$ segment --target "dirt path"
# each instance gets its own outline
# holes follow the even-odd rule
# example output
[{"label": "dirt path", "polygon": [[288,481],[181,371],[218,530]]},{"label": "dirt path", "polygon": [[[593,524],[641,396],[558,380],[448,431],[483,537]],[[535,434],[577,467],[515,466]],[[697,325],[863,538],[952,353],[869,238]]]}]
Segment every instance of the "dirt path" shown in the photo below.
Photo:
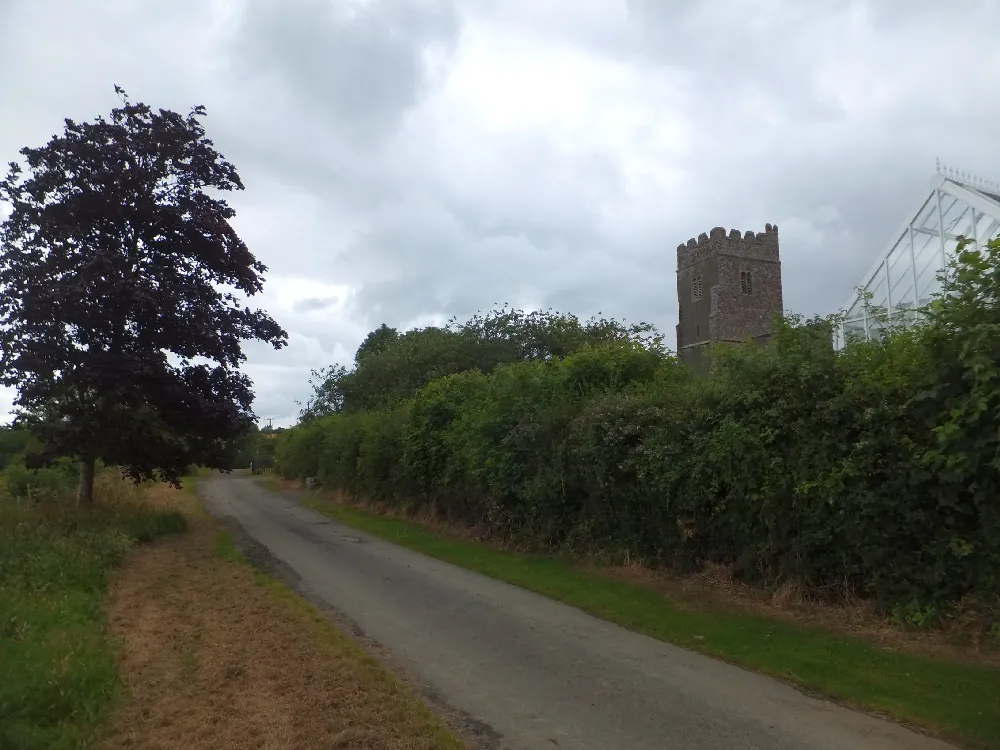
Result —
[{"label": "dirt path", "polygon": [[197,504],[185,494],[164,488],[152,499],[167,504],[186,503],[192,531],[138,549],[114,576],[108,604],[111,631],[119,640],[128,696],[115,719],[106,747],[192,750],[362,748],[425,749],[458,747],[426,709],[346,636],[333,629],[324,618],[274,587],[268,587],[250,566],[219,556],[217,528],[210,518],[198,517]]},{"label": "dirt path", "polygon": [[522,750],[550,747],[586,750],[686,750],[738,748],[853,750],[941,750],[950,746],[898,726],[805,695],[775,680],[636,634],[540,596],[381,541],[338,524],[244,478],[219,476],[204,481],[200,491],[213,514],[237,521],[248,534],[281,560],[302,591],[338,610],[386,648],[405,671],[427,684],[445,703],[491,727],[494,746]]}]

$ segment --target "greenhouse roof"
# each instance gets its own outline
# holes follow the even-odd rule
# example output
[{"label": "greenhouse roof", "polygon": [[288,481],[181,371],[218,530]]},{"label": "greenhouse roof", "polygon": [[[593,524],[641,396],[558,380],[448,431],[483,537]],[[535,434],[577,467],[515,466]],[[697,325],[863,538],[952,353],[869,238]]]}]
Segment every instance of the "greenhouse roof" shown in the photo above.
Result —
[{"label": "greenhouse roof", "polygon": [[[871,305],[886,310],[890,321],[907,323],[916,319],[907,312],[922,308],[939,289],[938,274],[953,256],[960,236],[971,240],[977,248],[1000,233],[1000,185],[972,176],[939,167],[918,204],[892,237],[888,246],[862,280],[860,286],[872,294]],[[869,337],[873,335],[872,324],[865,311],[862,296],[855,291],[843,306],[848,314],[837,345],[841,345],[847,332],[857,332]]]}]

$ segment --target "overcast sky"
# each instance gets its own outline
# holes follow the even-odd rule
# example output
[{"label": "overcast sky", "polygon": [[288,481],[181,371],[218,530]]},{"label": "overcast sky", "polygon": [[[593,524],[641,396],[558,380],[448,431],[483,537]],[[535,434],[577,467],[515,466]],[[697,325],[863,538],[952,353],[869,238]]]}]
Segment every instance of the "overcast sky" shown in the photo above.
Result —
[{"label": "overcast sky", "polygon": [[[349,360],[362,337],[381,323],[408,329],[504,303],[653,322],[674,342],[676,245],[715,226],[761,231],[766,221],[779,224],[786,307],[807,314],[836,312],[919,200],[939,158],[946,164],[1000,181],[1000,44],[1000,3],[977,0],[699,0],[6,0],[0,2],[0,164],[16,158],[19,147],[43,145],[67,117],[85,121],[116,106],[113,84],[123,85],[133,99],[185,112],[196,103],[207,106],[209,136],[242,173],[247,190],[233,198],[237,229],[269,271],[260,303],[290,332],[286,350],[249,345],[247,370],[256,383],[258,417],[289,425],[307,396],[309,369]],[[0,413],[8,411],[11,394],[0,392]]]}]

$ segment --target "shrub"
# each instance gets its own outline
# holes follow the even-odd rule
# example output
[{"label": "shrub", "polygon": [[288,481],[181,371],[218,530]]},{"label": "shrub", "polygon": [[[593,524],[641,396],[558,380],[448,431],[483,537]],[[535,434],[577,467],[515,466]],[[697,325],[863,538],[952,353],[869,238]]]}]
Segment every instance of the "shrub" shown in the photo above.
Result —
[{"label": "shrub", "polygon": [[1,474],[4,488],[12,497],[20,499],[53,499],[63,497],[76,484],[78,471],[76,463],[72,459],[62,458],[49,467],[38,469],[30,469],[26,467],[23,455],[17,455],[9,462]]}]

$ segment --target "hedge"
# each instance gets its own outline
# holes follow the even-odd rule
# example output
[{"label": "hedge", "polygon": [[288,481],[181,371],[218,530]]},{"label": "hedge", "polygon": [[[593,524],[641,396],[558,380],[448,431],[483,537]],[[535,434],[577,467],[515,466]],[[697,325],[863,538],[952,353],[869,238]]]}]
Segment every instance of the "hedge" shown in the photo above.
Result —
[{"label": "hedge", "polygon": [[706,377],[689,372],[674,357],[630,341],[586,347],[564,358],[509,363],[486,374],[470,371],[437,379],[397,407],[381,411],[336,414],[301,423],[279,439],[276,470],[288,477],[317,477],[321,484],[412,511],[429,509],[453,521],[481,527],[496,538],[531,543],[534,547],[629,558],[682,570],[696,570],[710,563],[726,565],[744,580],[769,584],[790,578],[823,595],[863,595],[915,622],[935,617],[961,601],[995,620],[1000,610],[1000,389],[997,364],[1000,360],[1000,244],[992,243],[987,254],[961,253],[942,297],[929,308],[927,324],[834,351],[821,321],[784,320],[769,347],[731,347],[713,353],[714,371]]}]

